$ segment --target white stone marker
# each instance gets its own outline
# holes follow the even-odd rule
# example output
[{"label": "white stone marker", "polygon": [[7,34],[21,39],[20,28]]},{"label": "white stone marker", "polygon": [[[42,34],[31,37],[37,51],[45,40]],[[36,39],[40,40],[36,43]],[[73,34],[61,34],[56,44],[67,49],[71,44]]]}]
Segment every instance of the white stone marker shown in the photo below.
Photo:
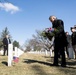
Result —
[{"label": "white stone marker", "polygon": [[48,53],[46,49],[45,51],[45,55],[46,57]]},{"label": "white stone marker", "polygon": [[52,49],[50,49],[50,55],[52,58],[53,53],[52,55]]},{"label": "white stone marker", "polygon": [[13,54],[13,46],[14,45],[10,44],[8,46],[8,66],[12,66]]},{"label": "white stone marker", "polygon": [[15,52],[14,56],[18,57],[18,49],[19,48],[15,47]]},{"label": "white stone marker", "polygon": [[2,51],[1,49],[0,54],[3,55],[3,50]]},{"label": "white stone marker", "polygon": [[18,48],[18,57],[24,53],[22,50]]}]

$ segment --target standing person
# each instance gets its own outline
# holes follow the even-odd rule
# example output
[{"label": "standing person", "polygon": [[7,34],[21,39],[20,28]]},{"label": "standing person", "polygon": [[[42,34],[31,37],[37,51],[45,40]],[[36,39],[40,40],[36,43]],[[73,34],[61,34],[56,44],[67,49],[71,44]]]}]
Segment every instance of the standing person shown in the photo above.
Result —
[{"label": "standing person", "polygon": [[65,47],[68,58],[69,58],[69,51],[68,50],[71,46],[71,35],[70,37],[69,32],[67,32],[65,33],[67,38],[68,43],[69,44]]},{"label": "standing person", "polygon": [[54,35],[55,39],[54,40],[54,61],[53,66],[58,66],[58,54],[60,51],[61,59],[61,65],[62,67],[66,67],[66,63],[65,52],[65,48],[63,48],[67,45],[67,41],[64,29],[64,22],[60,19],[58,19],[54,16],[50,16],[49,19],[52,23],[52,26],[51,31],[52,31],[51,35]]},{"label": "standing person", "polygon": [[11,42],[8,35],[7,34],[3,40],[4,51],[3,56],[5,56],[7,50],[7,56],[8,54],[8,44],[12,43]]},{"label": "standing person", "polygon": [[76,27],[71,27],[71,31],[72,33],[71,37],[72,41],[72,45],[75,55],[75,60],[76,58]]}]

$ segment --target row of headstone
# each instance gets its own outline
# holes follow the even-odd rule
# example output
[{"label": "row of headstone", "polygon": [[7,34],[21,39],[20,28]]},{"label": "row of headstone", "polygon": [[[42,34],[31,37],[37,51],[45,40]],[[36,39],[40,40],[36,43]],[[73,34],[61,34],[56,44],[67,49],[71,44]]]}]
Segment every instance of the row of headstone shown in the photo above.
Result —
[{"label": "row of headstone", "polygon": [[0,54],[3,55],[3,50],[0,50]]},{"label": "row of headstone", "polygon": [[53,52],[51,48],[49,52],[46,50],[45,51],[45,56],[47,56],[49,54],[51,58],[53,56]]},{"label": "row of headstone", "polygon": [[23,53],[25,52],[20,49],[16,47],[15,46],[15,51],[13,53],[13,45],[11,44],[9,44],[8,49],[8,66],[12,66],[12,62],[15,58],[19,58],[21,54],[22,55]]}]

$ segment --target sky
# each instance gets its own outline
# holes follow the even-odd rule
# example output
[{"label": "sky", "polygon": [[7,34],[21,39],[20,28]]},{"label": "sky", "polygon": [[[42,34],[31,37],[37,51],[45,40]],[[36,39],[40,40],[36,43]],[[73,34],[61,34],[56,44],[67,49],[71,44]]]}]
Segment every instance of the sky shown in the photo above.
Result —
[{"label": "sky", "polygon": [[17,40],[21,45],[25,43],[26,40],[31,39],[33,34],[36,34],[36,30],[42,30],[48,27],[52,27],[52,25],[48,18],[49,18],[50,15],[55,15],[58,19],[62,19],[64,22],[64,27],[65,31],[68,31],[71,35],[70,27],[73,27],[76,23],[76,0],[4,0],[6,1],[2,0],[1,0],[2,2],[0,4],[0,32],[6,28],[4,27],[7,27],[11,35],[13,40]]}]

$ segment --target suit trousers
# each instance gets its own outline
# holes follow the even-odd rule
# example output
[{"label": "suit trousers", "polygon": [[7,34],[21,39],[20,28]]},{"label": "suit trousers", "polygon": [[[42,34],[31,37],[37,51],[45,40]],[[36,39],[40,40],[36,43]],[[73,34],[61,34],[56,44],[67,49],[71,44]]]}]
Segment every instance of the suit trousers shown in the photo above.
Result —
[{"label": "suit trousers", "polygon": [[8,46],[5,47],[4,45],[4,52],[3,54],[5,57],[6,51],[8,56]]},{"label": "suit trousers", "polygon": [[65,49],[62,45],[62,47],[54,46],[54,64],[57,65],[58,65],[58,57],[59,55],[57,54],[60,54],[61,59],[61,63],[62,67],[64,65],[66,65],[66,61],[65,54]]}]

